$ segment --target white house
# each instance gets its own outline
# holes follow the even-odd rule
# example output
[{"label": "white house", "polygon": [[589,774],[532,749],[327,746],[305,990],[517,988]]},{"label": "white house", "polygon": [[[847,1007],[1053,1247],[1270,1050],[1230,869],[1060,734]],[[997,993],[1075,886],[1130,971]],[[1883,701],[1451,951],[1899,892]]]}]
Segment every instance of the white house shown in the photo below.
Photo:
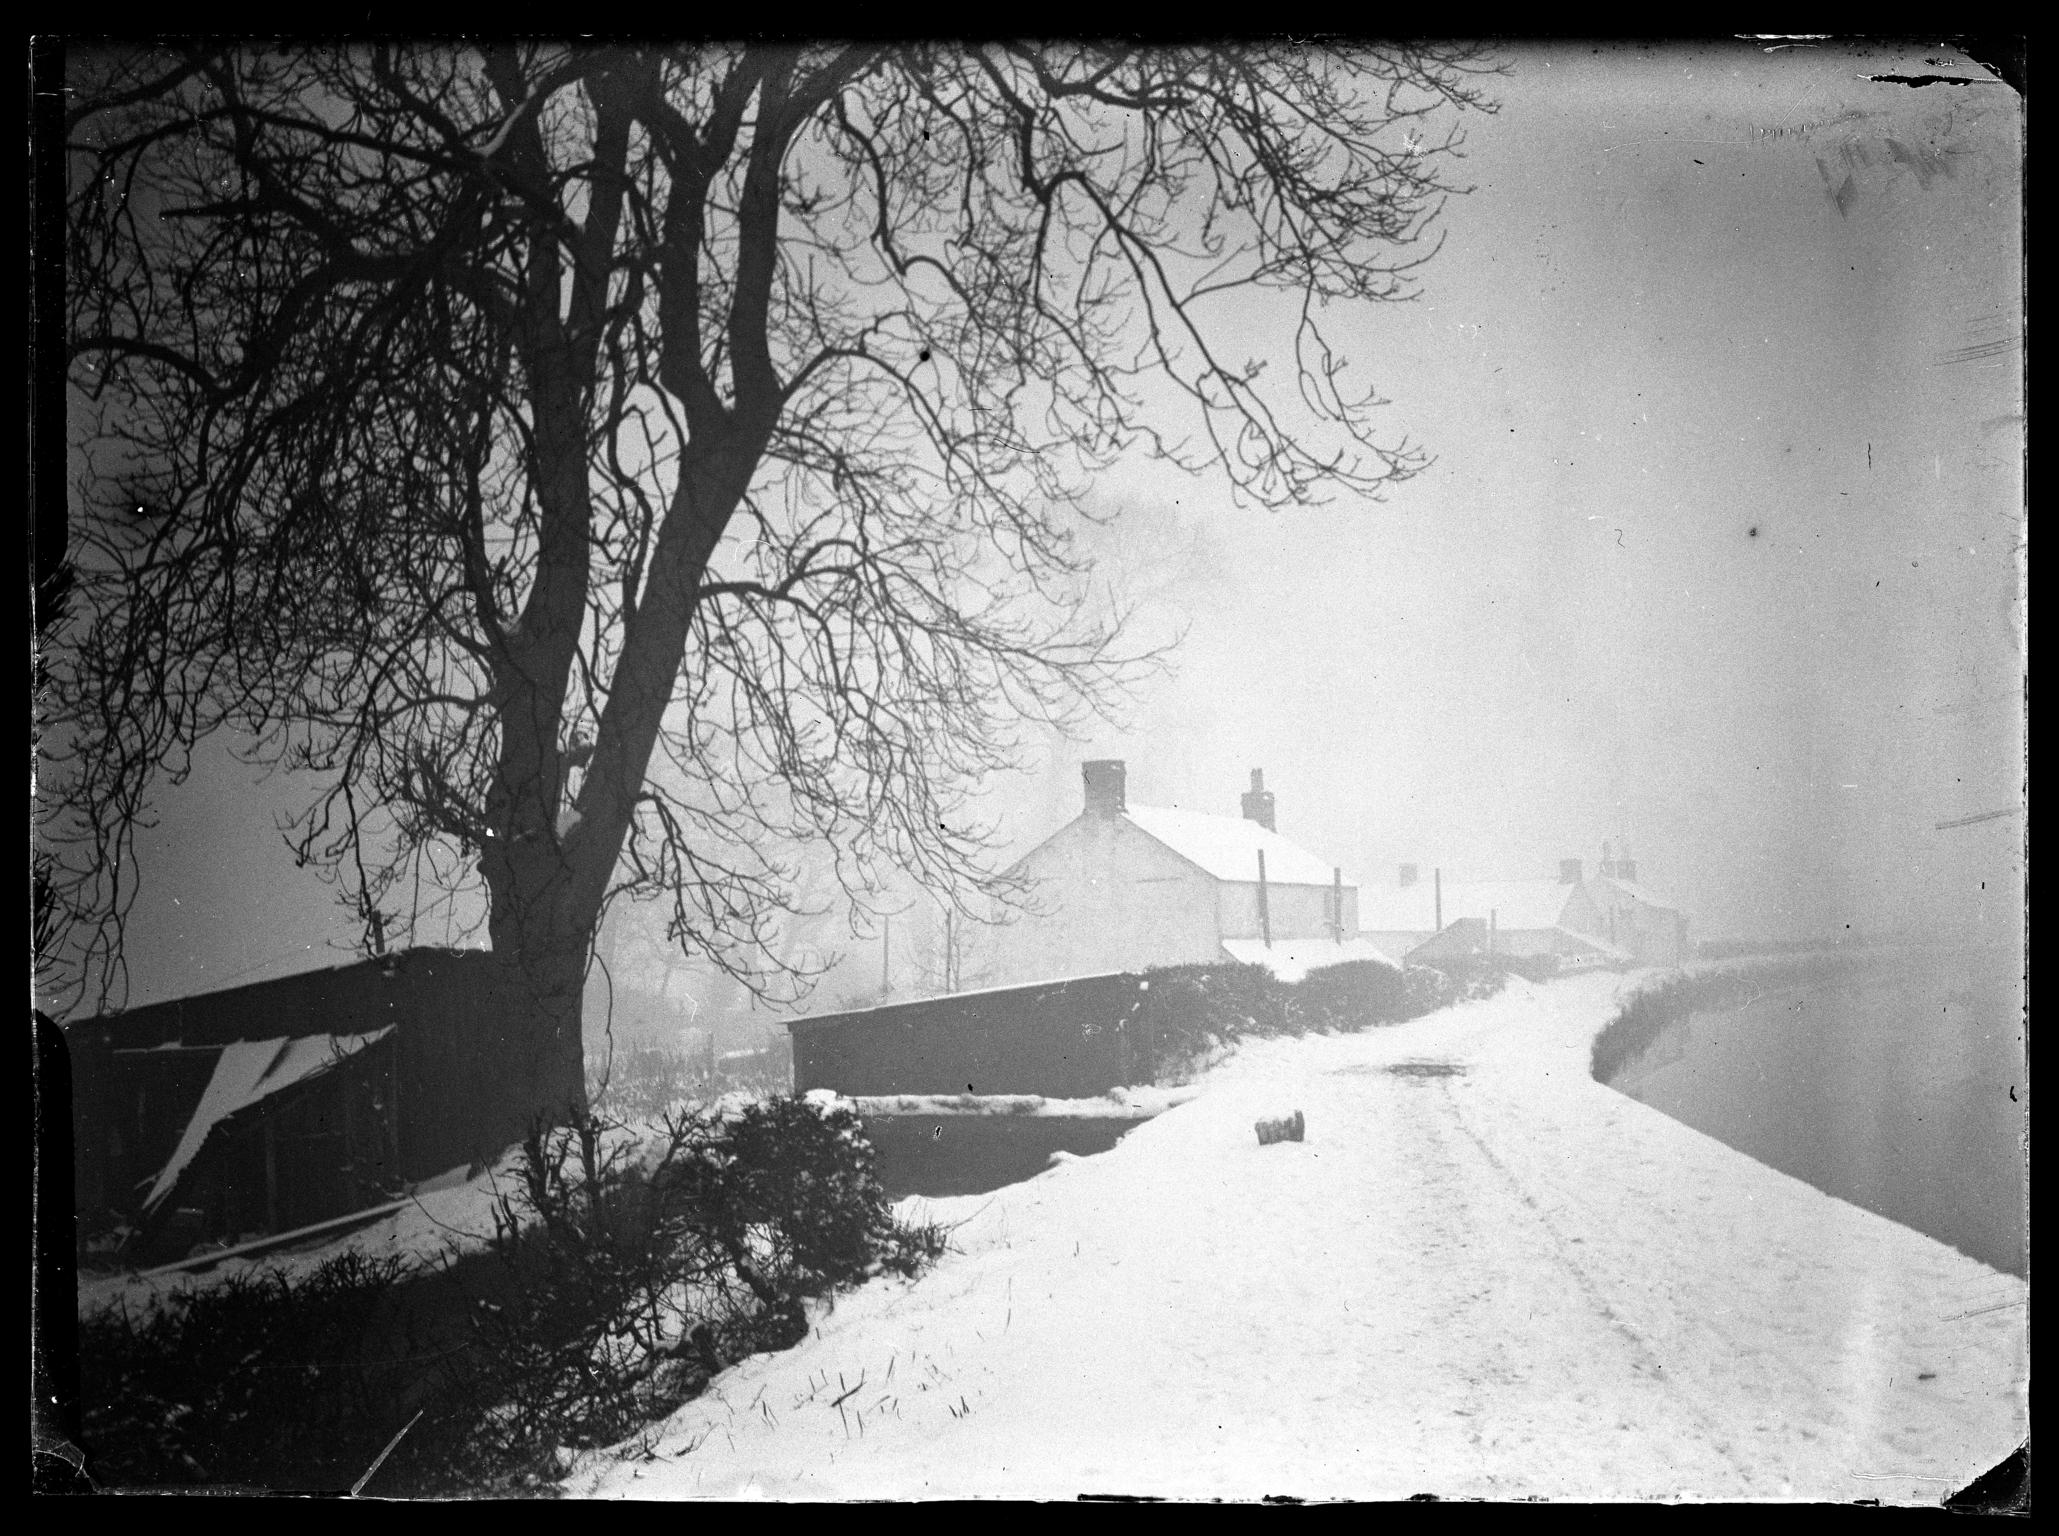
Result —
[{"label": "white house", "polygon": [[1395,962],[1359,938],[1358,885],[1333,865],[1276,832],[1274,798],[1255,769],[1238,817],[1128,804],[1124,762],[1098,759],[1083,764],[1084,805],[1080,814],[1016,863],[1007,873],[1023,881],[1032,908],[988,932],[979,944],[979,975],[996,985],[1231,958],[1267,965],[1284,979],[1295,979],[1317,965],[1359,959]]},{"label": "white house", "polygon": [[1679,966],[1692,957],[1688,917],[1682,909],[1637,883],[1635,863],[1627,859],[1608,860],[1605,853],[1600,875],[1586,884],[1598,914],[1592,932],[1627,952],[1642,965]]},{"label": "white house", "polygon": [[1360,892],[1360,936],[1389,954],[1422,959],[1490,950],[1519,958],[1551,954],[1571,960],[1663,965],[1681,964],[1688,952],[1685,914],[1634,883],[1635,864],[1605,858],[1600,876],[1586,878],[1580,859],[1562,860],[1559,879],[1476,882],[1422,881],[1415,865],[1402,865],[1394,886]]}]

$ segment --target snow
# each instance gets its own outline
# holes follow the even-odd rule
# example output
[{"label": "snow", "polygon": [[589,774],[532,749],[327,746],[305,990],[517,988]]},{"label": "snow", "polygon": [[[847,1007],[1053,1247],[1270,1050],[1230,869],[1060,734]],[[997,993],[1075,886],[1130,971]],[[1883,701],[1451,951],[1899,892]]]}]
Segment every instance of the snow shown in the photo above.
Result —
[{"label": "snow", "polygon": [[1340,942],[1331,940],[1278,941],[1269,946],[1261,940],[1223,940],[1222,948],[1241,963],[1263,965],[1280,981],[1292,984],[1301,980],[1311,971],[1330,965],[1359,961],[1373,961],[1397,970],[1402,968],[1397,961],[1364,939],[1353,937]]},{"label": "snow", "polygon": [[[1599,960],[1628,966],[1633,963],[1635,957],[1628,951],[1591,935],[1574,931],[1561,926],[1554,929],[1563,946],[1575,946],[1588,953],[1577,958]],[[1558,951],[1562,964],[1576,956],[1562,947]]]},{"label": "snow", "polygon": [[170,1159],[158,1174],[144,1202],[146,1211],[156,1207],[168,1194],[217,1124],[265,1097],[324,1070],[389,1033],[392,1026],[359,1035],[279,1037],[258,1041],[237,1041],[225,1047],[206,1088]]},{"label": "snow", "polygon": [[[1848,1500],[1933,1504],[1998,1461],[2026,1437],[2027,1286],[1931,1239],[1812,1189],[1593,1081],[1589,1046],[1639,976],[1569,977],[1361,1034],[1250,1041],[1204,1079],[1202,1094],[1137,1128],[1115,1148],[990,1195],[903,1203],[905,1216],[955,1225],[953,1251],[917,1280],[881,1279],[843,1297],[798,1348],[739,1362],[649,1437],[581,1462],[565,1486],[578,1495],[645,1498],[1256,1497]],[[1259,1147],[1254,1121],[1304,1111],[1306,1141]]]},{"label": "snow", "polygon": [[1665,911],[1679,910],[1674,903],[1638,884],[1613,876],[1597,876],[1592,883],[1612,887],[1639,903]]},{"label": "snow", "polygon": [[[1103,1097],[1067,1099],[1027,1095],[901,1095],[861,1097],[846,1101],[863,1119],[873,1116],[1008,1116],[1139,1119],[1152,1117],[1197,1095],[1198,1088],[1122,1087]],[[835,1103],[835,1096],[831,1090],[812,1090],[809,1096],[828,1095],[821,1103]]]},{"label": "snow", "polygon": [[159,1270],[150,1273],[80,1274],[77,1309],[81,1318],[118,1305],[138,1316],[184,1294],[211,1288],[236,1276],[281,1272],[293,1280],[303,1279],[325,1262],[353,1250],[372,1260],[399,1259],[413,1267],[445,1255],[480,1251],[493,1240],[499,1194],[521,1186],[520,1149],[513,1149],[494,1166],[476,1173],[462,1165],[413,1186],[406,1205],[342,1236],[316,1239],[291,1247],[225,1258],[202,1272]]},{"label": "snow", "polygon": [[[376,1217],[340,1233],[311,1233],[303,1239],[251,1252],[198,1253],[181,1267],[167,1265],[144,1271],[80,1273],[77,1308],[82,1317],[116,1306],[138,1315],[187,1293],[210,1288],[236,1276],[281,1272],[291,1280],[305,1279],[323,1264],[354,1251],[369,1260],[399,1259],[412,1270],[488,1248],[505,1218],[500,1197],[523,1189],[523,1149],[512,1146],[486,1168],[461,1164],[407,1187],[397,1210],[372,1207]],[[660,1126],[653,1121],[615,1127],[605,1134],[601,1145],[647,1165],[661,1145]],[[733,1090],[709,1101],[691,1101],[692,1109],[722,1119],[735,1118],[764,1097],[747,1090]],[[1117,1089],[1114,1096],[1141,1095],[1136,1102],[1157,1107],[1177,1101],[1183,1090]],[[805,1097],[827,1108],[838,1101],[833,1090],[813,1090]],[[531,1220],[525,1198],[512,1202],[517,1220]],[[566,1169],[567,1178],[578,1178],[576,1158]]]},{"label": "snow", "polygon": [[1443,897],[1443,915],[1446,923],[1468,916],[1486,922],[1492,919],[1501,930],[1538,930],[1556,928],[1577,886],[1548,879],[1533,880],[1477,882],[1445,885]]},{"label": "snow", "polygon": [[[1181,810],[1131,805],[1124,812],[1132,823],[1217,879],[1255,884],[1258,878],[1257,853],[1264,851],[1268,884],[1334,885],[1335,867],[1302,847],[1250,820]],[[1356,882],[1347,878],[1342,883],[1356,890]]]}]

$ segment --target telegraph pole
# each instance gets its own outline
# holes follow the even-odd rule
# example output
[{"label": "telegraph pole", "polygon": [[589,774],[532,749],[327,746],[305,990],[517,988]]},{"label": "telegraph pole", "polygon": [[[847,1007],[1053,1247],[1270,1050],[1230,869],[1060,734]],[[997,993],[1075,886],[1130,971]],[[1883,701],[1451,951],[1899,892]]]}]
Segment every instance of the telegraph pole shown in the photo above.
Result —
[{"label": "telegraph pole", "polygon": [[1271,948],[1271,938],[1265,854],[1261,848],[1257,853],[1258,871],[1258,903],[1263,942],[1266,948]]}]

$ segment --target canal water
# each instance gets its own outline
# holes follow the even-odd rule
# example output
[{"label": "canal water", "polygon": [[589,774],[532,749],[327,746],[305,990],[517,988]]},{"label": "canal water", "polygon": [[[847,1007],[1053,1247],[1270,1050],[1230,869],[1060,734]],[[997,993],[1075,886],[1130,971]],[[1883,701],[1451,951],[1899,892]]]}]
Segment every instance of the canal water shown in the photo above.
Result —
[{"label": "canal water", "polygon": [[2019,956],[1995,950],[1935,950],[1878,956],[1855,966],[1843,959],[1816,975],[1775,974],[1747,987],[1741,1000],[1669,1016],[1650,1045],[1607,1078],[1611,1086],[1815,1187],[1917,1229],[1999,1269],[2027,1277],[2025,1138],[2027,1097],[2022,968]]}]

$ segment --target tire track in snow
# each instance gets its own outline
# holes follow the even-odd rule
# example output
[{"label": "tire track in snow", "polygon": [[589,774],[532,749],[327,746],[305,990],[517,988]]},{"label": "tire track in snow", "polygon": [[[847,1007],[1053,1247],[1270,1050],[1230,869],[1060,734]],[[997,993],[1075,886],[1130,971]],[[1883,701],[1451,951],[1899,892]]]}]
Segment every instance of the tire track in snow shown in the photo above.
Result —
[{"label": "tire track in snow", "polygon": [[[1854,1498],[1884,1494],[1885,1470],[1904,1464],[1947,1465],[1939,1435],[1958,1421],[1980,1422],[1978,1372],[1952,1378],[1960,1344],[1917,1301],[1953,1290],[1949,1268],[1965,1263],[1926,1239],[1916,1246],[1936,1251],[1854,1263],[1885,1235],[1901,1250],[1917,1235],[1812,1190],[1798,1205],[1786,1187],[1799,1184],[1598,1084],[1589,1087],[1594,1103],[1581,1118],[1591,1144],[1596,1123],[1611,1127],[1604,1144],[1620,1148],[1616,1160],[1597,1165],[1594,1150],[1510,1169],[1557,1234],[1586,1233],[1588,1245],[1559,1250],[1618,1297],[1628,1276],[1639,1329],[1656,1350],[1685,1364],[1671,1376],[1705,1411],[1728,1419],[1727,1454],[1753,1468],[1746,1485],[1764,1496]],[[1707,1246],[1711,1222],[1732,1230],[1722,1249],[1763,1253],[1761,1265],[1714,1286],[1708,1271],[1681,1268],[1677,1257]],[[1500,1113],[1527,1118],[1526,1133],[1539,1139],[1569,1133],[1557,1112],[1526,1097],[1501,1094]],[[1912,1474],[1902,1495],[1922,1502],[1927,1492],[1922,1475]],[[1965,1415],[1936,1413],[1942,1399],[1967,1403]],[[1985,1463],[1969,1446],[1967,1467]],[[1937,1271],[1911,1287],[1915,1272]]]},{"label": "tire track in snow", "polygon": [[1572,1244],[1523,1178],[1487,1143],[1469,1122],[1458,1096],[1447,1089],[1440,1094],[1449,1110],[1451,1124],[1468,1141],[1533,1218],[1536,1226],[1547,1237],[1549,1257],[1573,1282],[1593,1313],[1630,1347],[1639,1373],[1659,1388],[1698,1427],[1707,1445],[1719,1456],[1732,1476],[1748,1489],[1755,1480],[1738,1457],[1730,1437],[1675,1372],[1670,1374],[1655,1343],[1617,1311],[1597,1278],[1572,1250]]},{"label": "tire track in snow", "polygon": [[[1517,1176],[1467,1124],[1460,1102],[1469,1090],[1464,1077],[1390,1078],[1389,1099],[1405,1132],[1403,1153],[1420,1187],[1414,1204],[1424,1218],[1424,1273],[1456,1282],[1434,1357],[1461,1388],[1453,1412],[1471,1419],[1469,1469],[1491,1493],[1549,1492],[1558,1474],[1569,1418],[1588,1420],[1588,1434],[1624,1447],[1612,1471],[1621,1493],[1683,1494],[1736,1487],[1742,1471],[1714,1423],[1666,1372],[1652,1343],[1617,1315]],[[1626,1357],[1634,1377],[1650,1385],[1655,1400],[1625,1400],[1620,1390],[1595,1391],[1590,1383],[1621,1380],[1604,1362],[1610,1353]],[[1669,1466],[1657,1467],[1629,1448],[1633,1442],[1649,1449],[1654,1415],[1680,1423],[1667,1442]],[[1530,1254],[1549,1255],[1554,1269],[1540,1274]],[[1546,1283],[1554,1270],[1572,1282],[1565,1288]]]}]

